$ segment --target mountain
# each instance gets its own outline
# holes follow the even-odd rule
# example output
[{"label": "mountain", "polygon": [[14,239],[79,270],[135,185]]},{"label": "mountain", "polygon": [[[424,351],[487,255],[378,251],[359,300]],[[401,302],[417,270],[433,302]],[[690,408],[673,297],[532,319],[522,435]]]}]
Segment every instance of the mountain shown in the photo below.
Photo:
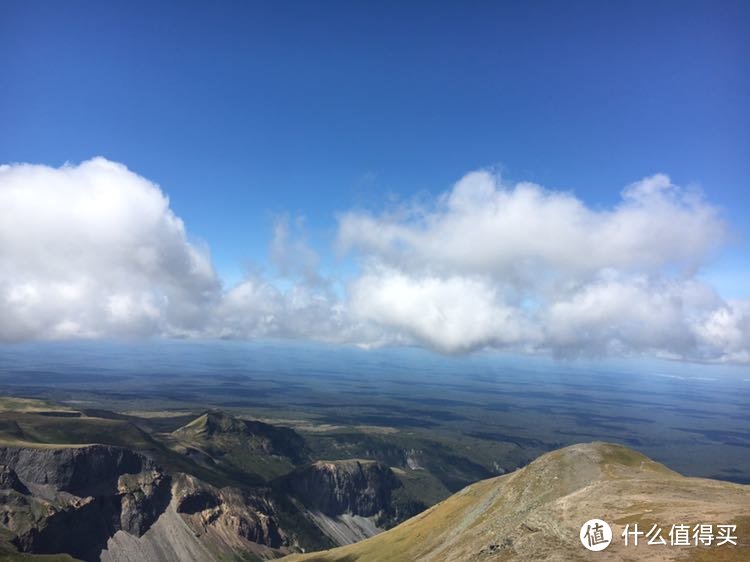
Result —
[{"label": "mountain", "polygon": [[[389,466],[370,460],[309,461],[305,440],[291,429],[209,411],[168,434],[169,438],[143,433],[128,420],[111,420],[83,415],[74,416],[55,426],[55,416],[43,416],[45,421],[17,413],[19,423],[10,424],[0,438],[0,558],[63,553],[85,561],[161,560],[166,561],[258,560],[277,557],[295,551],[327,548],[369,537],[415,513],[393,507],[391,494],[402,485]],[[83,435],[92,437],[101,426],[107,429],[97,437],[120,442],[113,429],[120,428],[139,438],[134,444],[146,446],[142,452],[115,445],[62,443]],[[57,443],[39,442],[53,435]],[[269,467],[281,472],[275,479]]]},{"label": "mountain", "polygon": [[205,466],[211,467],[219,466],[232,471],[243,473],[245,479],[254,476],[257,483],[265,482],[290,471],[296,466],[309,460],[309,453],[304,439],[292,429],[273,425],[254,420],[241,419],[222,412],[214,411],[204,413],[189,423],[162,438],[174,450]]},{"label": "mountain", "polygon": [[148,530],[141,534],[120,530],[110,538],[100,556],[101,562],[128,562],[132,560],[155,561],[175,561],[246,560],[275,558],[291,549],[293,539],[280,528],[278,509],[272,498],[266,493],[258,492],[252,493],[234,488],[217,488],[186,474],[175,476],[170,492],[171,499],[160,516]]},{"label": "mountain", "polygon": [[[406,522],[362,542],[322,552],[292,555],[283,560],[290,562],[444,561],[507,560],[586,560],[595,557],[605,560],[750,560],[750,486],[706,479],[684,477],[634,451],[618,445],[592,443],[575,445],[545,454],[525,467],[509,474],[475,483]],[[626,524],[637,524],[645,533],[654,524],[663,527],[665,537],[673,524],[687,524],[692,529],[695,524],[736,524],[739,541],[737,548],[727,545],[696,548],[640,544],[625,546],[621,536]],[[603,553],[590,553],[581,546],[579,534],[582,523],[594,518],[604,519],[612,526],[613,542]]]},{"label": "mountain", "polygon": [[12,536],[11,543],[22,552],[45,553],[67,553],[84,560],[96,560],[111,535],[120,530],[138,536],[144,533],[156,520],[169,502],[170,477],[164,473],[149,459],[130,450],[104,445],[77,447],[0,447],[0,520]]},{"label": "mountain", "polygon": [[298,500],[307,516],[336,544],[349,544],[377,534],[399,517],[392,501],[392,492],[402,485],[391,469],[380,462],[367,460],[352,459],[343,461],[319,461],[302,467],[279,479],[276,484],[278,488]]},{"label": "mountain", "polygon": [[6,551],[12,546],[19,551],[37,554],[66,553],[80,560],[113,562],[133,560],[238,560],[274,558],[297,547],[292,536],[279,527],[279,510],[268,490],[244,490],[230,487],[218,488],[185,473],[168,474],[145,455],[123,448],[104,445],[85,445],[62,447],[0,447],[0,522],[8,535]]},{"label": "mountain", "polygon": [[[42,401],[2,399],[0,411],[0,560],[174,561],[260,560],[290,556],[289,560],[365,560],[576,560],[588,554],[577,539],[582,522],[596,517],[611,523],[616,540],[600,557],[604,559],[641,558],[747,559],[750,530],[750,487],[726,482],[684,477],[627,448],[601,443],[577,445],[542,455],[534,462],[514,472],[511,464],[519,459],[491,446],[476,452],[477,441],[413,436],[411,432],[373,428],[283,427],[215,411],[142,417],[131,412],[63,409]],[[647,528],[656,522],[667,530],[674,523],[736,524],[741,548],[624,548],[620,535],[626,523]],[[501,476],[482,480],[494,464],[509,472]]]}]

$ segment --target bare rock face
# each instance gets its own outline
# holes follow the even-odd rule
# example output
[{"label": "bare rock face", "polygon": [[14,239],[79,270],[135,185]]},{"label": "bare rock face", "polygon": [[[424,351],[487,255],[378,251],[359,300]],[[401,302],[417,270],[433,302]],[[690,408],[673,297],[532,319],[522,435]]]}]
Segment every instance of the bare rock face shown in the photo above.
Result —
[{"label": "bare rock face", "polygon": [[87,446],[65,447],[56,448],[0,447],[0,464],[5,464],[15,471],[24,483],[50,487],[57,491],[67,492],[81,497],[107,494],[116,489],[118,480],[121,474],[135,474],[156,468],[154,463],[146,457],[129,449],[104,445],[91,445]]},{"label": "bare rock face", "polygon": [[126,449],[101,445],[55,448],[0,447],[0,522],[14,535],[13,542],[20,551],[35,553],[67,553],[84,560],[98,560],[99,554],[110,536],[120,529],[138,537],[149,528],[165,509],[170,499],[170,478],[145,456]]},{"label": "bare rock face", "polygon": [[187,560],[198,562],[212,562],[218,560],[272,559],[289,552],[287,535],[279,528],[276,507],[264,491],[251,492],[229,487],[219,489],[190,475],[179,473],[172,478],[171,499],[165,511],[149,529],[140,536],[126,533],[123,528],[111,537],[101,555],[102,562],[131,562],[135,560],[166,562],[180,562]]},{"label": "bare rock face", "polygon": [[269,497],[261,493],[251,494],[232,488],[219,489],[203,482],[190,475],[182,474],[176,480],[174,488],[174,508],[197,534],[211,536],[228,544],[237,544],[247,541],[274,548],[279,548],[288,544],[287,538],[277,524],[274,507]]},{"label": "bare rock face", "polygon": [[248,492],[233,488],[217,488],[187,474],[168,475],[148,457],[127,449],[101,445],[69,447],[0,447],[0,531],[5,530],[13,537],[11,541],[19,551],[36,554],[66,553],[84,561],[115,560],[161,560],[165,561],[193,560],[244,559],[250,555],[271,559],[286,551],[290,541],[279,526],[275,505],[267,491]]},{"label": "bare rock face", "polygon": [[171,498],[169,482],[171,478],[155,469],[133,474],[123,474],[118,478],[117,493],[120,499],[120,529],[135,536],[140,536],[147,531],[165,509]]},{"label": "bare rock face", "polygon": [[11,490],[23,494],[28,494],[29,492],[25,485],[21,482],[16,473],[12,468],[6,465],[0,465],[0,490]]},{"label": "bare rock face", "polygon": [[356,460],[319,461],[297,470],[282,479],[282,484],[288,492],[300,500],[306,508],[332,516],[348,513],[366,517],[379,515],[389,511],[391,507],[390,497],[392,491],[401,485],[389,467],[376,461]]}]

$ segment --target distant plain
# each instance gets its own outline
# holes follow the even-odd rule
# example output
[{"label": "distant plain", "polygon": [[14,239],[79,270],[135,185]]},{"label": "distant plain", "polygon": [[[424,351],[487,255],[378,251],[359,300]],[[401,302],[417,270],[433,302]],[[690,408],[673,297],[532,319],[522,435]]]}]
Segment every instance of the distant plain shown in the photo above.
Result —
[{"label": "distant plain", "polygon": [[280,346],[272,342],[250,344],[231,342],[156,342],[132,344],[95,343],[55,343],[6,345],[0,348],[0,396],[43,398],[81,410],[108,410],[124,414],[165,420],[165,429],[173,429],[202,410],[219,408],[237,415],[291,425],[313,439],[316,435],[356,428],[359,435],[388,433],[389,439],[445,441],[451,448],[484,449],[487,457],[498,456],[498,473],[524,464],[546,451],[574,443],[602,440],[629,446],[683,474],[750,483],[750,374],[746,369],[716,365],[692,365],[671,361],[550,359],[479,353],[469,357],[441,357],[416,349],[372,351],[316,345]]}]

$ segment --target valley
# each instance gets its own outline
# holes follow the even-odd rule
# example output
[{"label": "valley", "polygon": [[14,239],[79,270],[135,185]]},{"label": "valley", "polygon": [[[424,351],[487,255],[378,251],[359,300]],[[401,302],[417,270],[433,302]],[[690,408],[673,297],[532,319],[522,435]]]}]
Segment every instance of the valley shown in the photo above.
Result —
[{"label": "valley", "polygon": [[[322,549],[358,541],[396,525],[448,496],[453,490],[491,474],[491,468],[478,463],[479,459],[448,452],[445,443],[430,442],[427,438],[388,441],[387,437],[367,429],[330,433],[318,428],[306,435],[291,428],[237,417],[217,410],[191,415],[140,417],[102,410],[84,411],[42,400],[4,397],[0,414],[0,464],[6,472],[0,509],[5,526],[4,553],[64,553],[82,560],[178,559],[221,559],[274,558],[287,553]],[[61,531],[72,525],[88,538]]]},{"label": "valley", "polygon": [[[263,560],[289,556],[307,560],[381,560],[384,552],[391,560],[534,560],[532,542],[566,560],[580,556],[573,527],[585,511],[609,516],[616,526],[637,516],[647,523],[653,511],[667,519],[705,512],[734,518],[746,538],[747,483],[750,479],[750,438],[745,427],[750,393],[741,373],[712,381],[668,371],[669,365],[659,365],[662,374],[593,370],[577,364],[546,369],[544,363],[498,365],[475,358],[430,364],[424,357],[352,354],[348,361],[331,365],[306,348],[281,358],[274,347],[205,349],[171,343],[156,356],[119,347],[90,349],[83,363],[71,362],[52,343],[42,346],[49,366],[25,359],[30,350],[5,351],[0,366],[0,560],[72,560],[123,562],[133,560]],[[60,532],[72,525],[92,539]],[[597,501],[584,499],[582,490],[597,491]],[[686,551],[698,561],[705,551]],[[582,445],[594,441],[620,445]]]}]

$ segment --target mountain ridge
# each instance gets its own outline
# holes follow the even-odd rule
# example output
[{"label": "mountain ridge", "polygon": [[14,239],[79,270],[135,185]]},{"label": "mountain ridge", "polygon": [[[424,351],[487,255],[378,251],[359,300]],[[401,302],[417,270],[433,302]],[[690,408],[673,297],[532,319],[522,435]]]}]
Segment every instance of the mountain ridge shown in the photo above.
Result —
[{"label": "mountain ridge", "polygon": [[[720,555],[726,560],[746,560],[750,553],[750,486],[683,476],[633,450],[614,444],[595,442],[574,445],[548,453],[515,472],[475,483],[394,528],[359,543],[322,552],[290,555],[285,562],[371,562],[383,560],[397,561],[550,560],[585,560],[592,558],[579,541],[580,526],[587,520],[598,517],[609,522],[613,531],[613,541],[607,550],[596,554],[601,560],[618,560],[633,556],[640,560],[692,559]],[[697,523],[738,524],[739,547],[723,547],[687,549],[653,546],[624,547],[620,534],[627,523],[640,523],[646,532],[652,522],[668,528],[670,524]]]},{"label": "mountain ridge", "polygon": [[[750,535],[748,486],[683,476],[626,447],[599,442],[575,445],[543,454],[523,468],[486,480],[459,455],[456,442],[451,448],[387,434],[340,432],[325,442],[326,431],[297,433],[300,426],[286,427],[212,410],[175,417],[174,421],[117,414],[98,409],[82,416],[66,410],[61,417],[51,404],[24,400],[18,413],[4,412],[0,449],[0,559],[24,560],[48,551],[55,560],[71,559],[57,552],[73,553],[84,559],[117,562],[136,559],[162,562],[267,559],[287,554],[301,560],[333,561],[340,560],[484,560],[587,559],[577,535],[583,521],[597,516],[612,524],[616,540],[627,523],[737,523],[741,540]],[[748,552],[745,542],[739,548],[625,551],[615,543],[597,557],[614,560],[623,554],[647,559],[724,557],[728,561]],[[436,476],[446,482],[466,469],[476,476],[440,498]],[[508,466],[501,451],[480,461]],[[98,537],[82,550],[87,535]],[[63,533],[68,526],[86,533]],[[710,521],[700,521],[704,512],[711,515]],[[418,459],[418,467],[404,460]]]},{"label": "mountain ridge", "polygon": [[[178,454],[174,442],[160,440],[161,433],[153,443],[165,443],[164,447],[141,452],[116,445],[96,443],[31,443],[20,439],[0,445],[0,559],[49,553],[65,553],[86,560],[124,561],[132,559],[177,561],[184,559],[268,559],[299,549],[324,548],[365,538],[382,530],[378,518],[387,513],[391,523],[390,491],[401,485],[389,467],[372,460],[342,460],[325,463],[307,461],[305,440],[289,428],[239,418],[217,412],[203,413],[169,434],[177,434],[186,448],[204,447],[212,469],[235,459],[251,459],[250,470],[265,463],[272,468],[288,469],[281,475],[259,480],[254,472],[237,470],[228,485],[218,478],[207,481],[183,470],[191,464],[172,462],[167,468],[158,460],[176,460],[166,453]],[[101,426],[100,418],[80,417],[70,436],[91,435],[91,430]],[[279,448],[298,447],[297,466],[289,456],[277,461]],[[87,537],[61,531],[66,525],[85,530]],[[335,478],[325,479],[323,466],[336,466]],[[303,491],[319,487],[322,496],[304,495]],[[112,422],[130,428],[130,421]],[[57,442],[67,436],[55,432]]]}]

